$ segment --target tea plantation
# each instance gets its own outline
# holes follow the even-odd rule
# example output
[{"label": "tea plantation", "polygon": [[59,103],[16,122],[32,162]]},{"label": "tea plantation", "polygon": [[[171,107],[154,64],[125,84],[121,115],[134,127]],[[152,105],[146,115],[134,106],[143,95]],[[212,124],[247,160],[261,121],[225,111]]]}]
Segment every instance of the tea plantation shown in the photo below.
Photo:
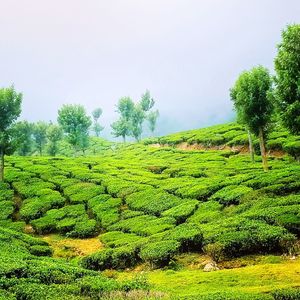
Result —
[{"label": "tea plantation", "polygon": [[[300,299],[300,292],[295,288],[300,286],[298,243],[300,232],[300,165],[293,157],[298,158],[300,137],[288,135],[284,130],[275,130],[269,135],[268,148],[276,152],[269,159],[270,171],[262,171],[260,156],[256,156],[256,162],[252,164],[246,151],[247,137],[242,127],[236,124],[226,124],[149,140],[136,144],[118,145],[114,148],[106,147],[99,155],[75,158],[65,157],[6,157],[5,182],[0,185],[0,274],[0,299],[145,299],[175,298],[190,299]],[[273,280],[260,289],[237,289],[243,275],[236,270],[223,270],[222,265],[254,255],[271,255],[295,256],[294,264],[288,260],[287,270],[299,270],[290,274],[284,285],[274,269]],[[67,238],[81,239],[98,237],[102,247],[99,251],[72,259],[53,256],[53,248],[42,238],[50,233]],[[192,270],[180,268],[180,256],[187,260],[194,255],[209,257],[216,262],[221,270],[204,274],[202,267]],[[149,282],[134,276],[140,266],[149,270]],[[183,150],[175,146],[182,143],[202,145],[205,149]],[[253,268],[245,269],[250,278],[246,285],[254,282]],[[180,286],[180,282],[191,282],[178,292],[173,284]],[[107,277],[108,269],[119,270],[112,276]],[[255,266],[257,272],[261,272],[270,265],[262,267]],[[280,270],[284,263],[273,266]],[[162,295],[154,292],[163,291]]]}]

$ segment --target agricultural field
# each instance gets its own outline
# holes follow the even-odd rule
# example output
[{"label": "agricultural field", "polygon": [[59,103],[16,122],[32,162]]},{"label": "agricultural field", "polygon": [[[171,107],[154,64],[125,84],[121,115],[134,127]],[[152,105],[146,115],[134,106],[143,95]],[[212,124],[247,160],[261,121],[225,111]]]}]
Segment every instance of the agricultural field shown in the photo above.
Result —
[{"label": "agricultural field", "polygon": [[[300,221],[300,165],[292,156],[297,157],[299,138],[279,129],[270,133],[268,141],[270,172],[263,172],[259,155],[251,164],[247,150],[247,135],[241,126],[233,123],[158,138],[145,140],[140,143],[111,146],[107,145],[95,156],[91,150],[86,157],[47,157],[41,156],[21,157],[15,156],[5,157],[5,183],[0,184],[0,274],[0,299],[207,299],[299,299],[300,273],[299,247]],[[200,146],[187,150],[175,146],[183,143]],[[204,272],[204,267],[210,264],[215,268],[210,272]]]}]

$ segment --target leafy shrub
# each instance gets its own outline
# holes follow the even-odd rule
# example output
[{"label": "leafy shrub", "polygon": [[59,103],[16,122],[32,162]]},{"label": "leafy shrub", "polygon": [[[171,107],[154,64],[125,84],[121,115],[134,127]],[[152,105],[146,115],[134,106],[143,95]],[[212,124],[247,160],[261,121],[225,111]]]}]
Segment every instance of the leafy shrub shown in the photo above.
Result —
[{"label": "leafy shrub", "polygon": [[58,208],[62,207],[65,203],[65,199],[57,192],[52,191],[50,194],[46,194],[46,195],[34,198],[27,199],[24,201],[22,206],[20,210],[20,217],[27,222],[34,219],[41,217],[44,213],[52,208]]},{"label": "leafy shrub", "polygon": [[205,245],[203,248],[204,253],[205,253],[211,257],[214,261],[218,262],[224,259],[224,245],[218,242],[214,243],[213,243]]},{"label": "leafy shrub", "polygon": [[84,203],[88,202],[88,200],[100,194],[103,194],[105,191],[103,187],[92,183],[77,183],[69,186],[64,189],[64,194],[68,196],[72,204]]},{"label": "leafy shrub", "polygon": [[251,192],[252,190],[253,189],[245,186],[238,186],[230,185],[232,186],[227,186],[217,192],[213,195],[211,196],[209,200],[215,200],[224,205],[239,204],[240,201],[243,196]]},{"label": "leafy shrub", "polygon": [[33,227],[39,234],[43,234],[56,231],[75,237],[88,237],[94,235],[96,231],[96,221],[88,219],[85,209],[84,205],[80,204],[75,205],[71,205],[58,209],[52,209],[47,212],[45,216],[35,220],[31,221]]},{"label": "leafy shrub", "polygon": [[190,200],[183,203],[173,207],[167,210],[162,213],[162,216],[166,216],[172,217],[176,219],[177,223],[183,223],[188,217],[192,215],[197,208],[199,204],[199,201],[195,200]]},{"label": "leafy shrub", "polygon": [[200,183],[196,185],[180,188],[174,193],[177,195],[184,198],[192,198],[200,200],[206,200],[215,192],[222,187],[222,184],[209,182],[205,183],[202,179],[202,183]]},{"label": "leafy shrub", "polygon": [[121,219],[127,219],[132,218],[134,217],[143,215],[143,212],[139,211],[135,211],[128,209],[127,209],[121,212]]},{"label": "leafy shrub", "polygon": [[139,254],[142,260],[147,261],[151,263],[156,266],[160,267],[165,265],[168,264],[172,257],[178,252],[180,245],[180,243],[174,240],[166,240],[168,241],[163,241],[159,242],[149,243],[145,245],[141,248],[140,254]]},{"label": "leafy shrub", "polygon": [[297,160],[299,160],[300,158],[300,141],[293,141],[295,142],[290,142],[285,144],[284,146],[284,150],[293,157]]},{"label": "leafy shrub", "polygon": [[119,284],[114,280],[100,276],[94,277],[96,276],[87,276],[77,281],[77,283],[80,287],[81,291],[83,295],[91,297],[95,295],[99,295],[97,296],[100,297],[105,293],[113,291],[119,289]]},{"label": "leafy shrub", "polygon": [[112,267],[114,268],[118,268],[122,269],[134,266],[138,261],[137,252],[137,248],[133,245],[130,246],[126,245],[127,246],[118,247],[113,250],[111,258],[112,260]]},{"label": "leafy shrub", "polygon": [[295,236],[288,233],[284,228],[277,226],[272,226],[267,224],[263,222],[255,221],[247,221],[246,220],[237,224],[226,231],[218,233],[220,234],[217,241],[224,245],[224,254],[227,256],[238,256],[246,254],[256,253],[261,252],[267,252],[282,251],[281,247],[282,241],[290,241],[289,244],[295,241]]},{"label": "leafy shrub", "polygon": [[296,300],[300,299],[300,289],[298,288],[289,288],[287,289],[276,290],[272,292],[271,293],[271,294],[274,298],[274,300]]},{"label": "leafy shrub", "polygon": [[130,233],[126,233],[118,231],[111,231],[100,235],[100,238],[101,242],[102,242],[108,246],[113,248],[131,244],[140,241],[142,238],[140,236]]},{"label": "leafy shrub", "polygon": [[191,223],[185,223],[180,225],[179,225],[172,229],[168,231],[164,234],[163,239],[168,240],[166,239],[174,240],[180,243],[180,247],[181,251],[200,250],[201,250],[203,241],[203,234],[201,229],[199,225]]},{"label": "leafy shrub", "polygon": [[136,210],[140,210],[146,213],[157,215],[161,214],[164,211],[168,209],[181,203],[182,200],[175,196],[166,193],[164,192],[150,189],[145,191],[134,193],[127,197],[126,202],[131,209]]},{"label": "leafy shrub", "polygon": [[45,182],[39,179],[35,178],[27,181],[26,180],[17,182],[13,182],[13,186],[16,191],[20,194],[22,198],[31,198],[35,196],[39,195],[40,191],[44,189],[52,189],[56,186],[49,182]]},{"label": "leafy shrub", "polygon": [[116,230],[120,230],[126,232],[130,232],[135,233],[139,235],[147,236],[173,228],[176,221],[172,218],[168,217],[158,218],[154,216],[145,215],[140,216],[128,219],[122,220],[108,227],[108,230],[112,231]]},{"label": "leafy shrub", "polygon": [[96,229],[96,221],[92,219],[86,219],[88,220],[83,219],[82,221],[76,222],[76,223],[72,231],[70,231],[67,235],[71,237],[85,238],[88,237],[95,235]]},{"label": "leafy shrub", "polygon": [[29,250],[31,254],[38,256],[51,256],[53,254],[53,250],[48,246],[38,245],[35,245],[31,246]]},{"label": "leafy shrub", "polygon": [[3,182],[0,182],[0,202],[3,201],[12,201],[13,199],[13,190],[10,189],[9,185]]},{"label": "leafy shrub", "polygon": [[15,209],[14,204],[12,201],[0,201],[0,220],[6,220],[12,217],[13,214]]},{"label": "leafy shrub", "polygon": [[108,269],[112,267],[112,260],[111,258],[113,251],[112,249],[107,249],[100,251],[84,257],[81,262],[81,265],[85,268],[93,270],[103,270]]}]

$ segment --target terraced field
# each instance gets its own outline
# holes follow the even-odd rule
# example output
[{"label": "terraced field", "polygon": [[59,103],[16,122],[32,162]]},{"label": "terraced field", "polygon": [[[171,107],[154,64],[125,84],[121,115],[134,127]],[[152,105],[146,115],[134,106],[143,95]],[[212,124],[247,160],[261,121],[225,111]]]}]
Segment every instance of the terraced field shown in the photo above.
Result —
[{"label": "terraced field", "polygon": [[[119,291],[118,297],[131,290],[162,290],[163,294],[149,294],[147,299],[179,296],[184,298],[190,296],[199,299],[255,299],[278,299],[299,299],[295,298],[277,298],[269,293],[277,289],[280,278],[275,276],[271,286],[261,290],[234,291],[234,275],[228,275],[223,285],[215,286],[209,296],[209,285],[202,283],[210,278],[221,281],[231,271],[221,270],[208,274],[203,272],[201,263],[195,270],[181,270],[190,264],[185,262],[180,268],[180,256],[204,256],[217,262],[221,269],[225,262],[249,255],[269,254],[293,256],[297,254],[297,241],[300,230],[300,164],[284,153],[269,158],[270,172],[263,172],[258,155],[254,164],[250,162],[248,154],[226,147],[211,151],[210,146],[223,145],[245,147],[246,138],[242,128],[234,124],[229,124],[189,133],[185,133],[163,138],[103,150],[102,155],[96,156],[72,158],[58,157],[8,157],[6,161],[6,183],[0,186],[1,253],[6,253],[0,258],[2,276],[0,283],[3,299],[47,299],[53,299],[51,291],[67,287],[64,297],[91,298],[104,297],[102,292]],[[150,286],[141,279],[131,278],[137,271],[127,275],[122,273],[116,277],[129,280],[125,282],[106,277],[96,272],[108,269],[123,270],[135,270],[140,266],[148,270],[159,268],[173,269],[166,271],[150,271],[149,279],[154,286]],[[281,146],[271,146],[276,150],[283,150],[290,143],[297,143],[299,137],[292,137],[281,131],[273,132],[273,141],[280,139]],[[171,147],[182,142],[205,144],[208,149],[187,151]],[[286,284],[279,287],[298,287],[300,273],[295,271]],[[184,289],[179,293],[168,281],[175,283],[179,275]],[[53,277],[41,278],[45,269],[53,269]],[[184,282],[188,283],[192,275],[200,281],[191,281],[191,289]],[[152,147],[156,143],[162,143],[165,147]],[[218,298],[222,293],[226,290],[226,298]],[[142,292],[137,299],[147,298]],[[23,290],[22,282],[26,282],[26,290]],[[68,240],[64,247],[60,241]],[[80,245],[76,241],[87,241]],[[300,259],[296,255],[296,266]],[[22,229],[29,234],[21,234]],[[89,244],[91,249],[85,251]],[[297,290],[288,292],[296,294]],[[54,254],[54,258],[46,257]],[[36,287],[43,286],[42,290]]]}]

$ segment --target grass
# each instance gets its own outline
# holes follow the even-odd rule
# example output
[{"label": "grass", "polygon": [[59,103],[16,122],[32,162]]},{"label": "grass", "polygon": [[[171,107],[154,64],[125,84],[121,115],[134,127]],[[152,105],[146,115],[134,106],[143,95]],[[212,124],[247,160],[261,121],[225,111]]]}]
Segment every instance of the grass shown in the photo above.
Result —
[{"label": "grass", "polygon": [[[274,256],[257,256],[256,261],[257,265],[248,265],[244,267],[229,269],[224,269],[208,273],[198,269],[187,267],[178,271],[172,270],[160,270],[146,271],[144,275],[148,278],[153,290],[158,290],[166,293],[171,297],[179,296],[183,298],[190,296],[203,296],[209,293],[217,292],[221,293],[230,292],[267,293],[275,289],[295,287],[300,287],[300,259],[292,260]],[[117,274],[119,279],[130,278],[134,276],[134,272],[125,272]],[[249,261],[244,261],[244,263],[253,264],[253,257],[248,257]]]},{"label": "grass", "polygon": [[58,234],[50,234],[42,237],[42,239],[46,241],[52,248],[54,252],[53,253],[53,257],[60,258],[71,258],[79,256],[83,256],[88,255],[97,251],[101,250],[103,247],[98,237],[92,238],[81,239],[73,238],[67,238]]}]

